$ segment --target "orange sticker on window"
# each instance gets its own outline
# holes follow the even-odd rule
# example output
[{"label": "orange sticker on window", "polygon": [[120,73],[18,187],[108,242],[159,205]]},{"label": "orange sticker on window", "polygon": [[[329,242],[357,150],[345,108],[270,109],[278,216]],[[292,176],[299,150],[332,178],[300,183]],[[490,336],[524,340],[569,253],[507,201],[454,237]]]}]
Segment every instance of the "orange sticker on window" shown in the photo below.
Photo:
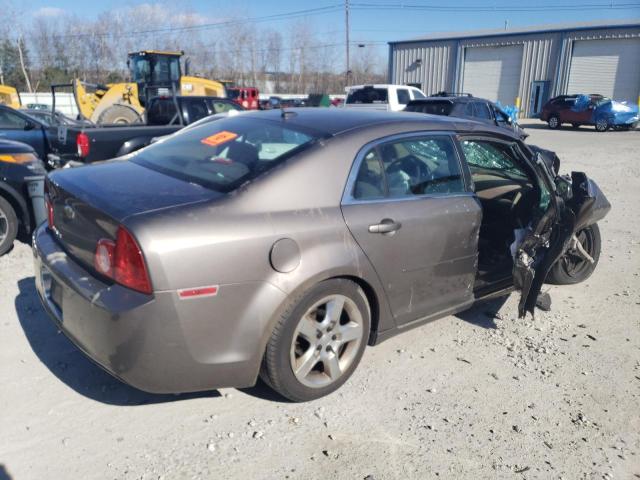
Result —
[{"label": "orange sticker on window", "polygon": [[238,137],[238,134],[231,132],[227,131],[223,131],[203,139],[202,138],[201,143],[211,146],[218,146],[227,142],[233,140]]}]

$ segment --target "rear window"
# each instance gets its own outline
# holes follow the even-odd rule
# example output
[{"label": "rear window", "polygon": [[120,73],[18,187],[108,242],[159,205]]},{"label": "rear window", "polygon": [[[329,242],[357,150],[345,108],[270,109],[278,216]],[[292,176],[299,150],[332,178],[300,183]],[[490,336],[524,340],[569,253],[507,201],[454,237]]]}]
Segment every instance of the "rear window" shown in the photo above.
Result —
[{"label": "rear window", "polygon": [[408,89],[398,89],[397,92],[397,100],[399,104],[404,105],[408,104],[411,101]]},{"label": "rear window", "polygon": [[350,90],[346,100],[346,104],[381,104],[388,103],[388,93],[386,88],[380,88],[366,87],[361,89]]},{"label": "rear window", "polygon": [[422,102],[410,104],[405,108],[405,111],[416,112],[430,114],[448,116],[451,112],[453,108],[453,103],[446,101],[431,101],[427,102]]},{"label": "rear window", "polygon": [[179,132],[163,141],[153,144],[131,157],[131,161],[172,176],[223,192],[229,192],[310,146],[323,135],[317,132],[305,131],[285,125],[281,122],[234,117],[221,120]]}]

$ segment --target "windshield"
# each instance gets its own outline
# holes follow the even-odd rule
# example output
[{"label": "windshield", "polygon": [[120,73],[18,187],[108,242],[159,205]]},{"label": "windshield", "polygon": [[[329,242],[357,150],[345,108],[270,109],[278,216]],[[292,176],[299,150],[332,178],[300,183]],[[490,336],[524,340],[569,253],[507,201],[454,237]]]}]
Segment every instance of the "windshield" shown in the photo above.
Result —
[{"label": "windshield", "polygon": [[237,99],[239,95],[240,91],[235,89],[227,89],[227,97],[230,99]]},{"label": "windshield", "polygon": [[354,89],[349,91],[346,101],[347,104],[379,104],[388,102],[387,88],[380,88],[366,87],[359,89]]},{"label": "windshield", "polygon": [[182,131],[150,146],[131,157],[132,161],[169,175],[223,192],[229,192],[303,150],[322,136],[312,131],[303,131],[276,121],[259,120],[251,118],[228,117],[220,120]]},{"label": "windshield", "polygon": [[180,81],[180,59],[176,56],[137,55],[131,58],[131,76],[133,81],[137,83],[144,83],[161,84],[174,83]]}]

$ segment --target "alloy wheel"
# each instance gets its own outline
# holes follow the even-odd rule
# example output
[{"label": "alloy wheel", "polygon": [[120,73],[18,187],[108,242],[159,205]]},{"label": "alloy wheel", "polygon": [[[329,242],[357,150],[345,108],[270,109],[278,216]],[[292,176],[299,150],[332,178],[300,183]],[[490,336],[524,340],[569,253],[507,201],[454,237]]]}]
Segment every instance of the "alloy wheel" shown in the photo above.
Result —
[{"label": "alloy wheel", "polygon": [[334,294],[323,298],[310,307],[300,319],[293,336],[290,352],[291,367],[297,380],[306,386],[314,388],[326,387],[340,378],[349,368],[356,359],[360,345],[363,340],[364,326],[363,317],[355,302],[344,295]]},{"label": "alloy wheel", "polygon": [[549,127],[553,129],[557,128],[559,125],[559,121],[557,117],[555,116],[553,116],[549,118],[548,123]]},{"label": "alloy wheel", "polygon": [[600,132],[605,132],[608,128],[608,122],[606,118],[601,118],[597,120],[596,125],[596,130]]}]

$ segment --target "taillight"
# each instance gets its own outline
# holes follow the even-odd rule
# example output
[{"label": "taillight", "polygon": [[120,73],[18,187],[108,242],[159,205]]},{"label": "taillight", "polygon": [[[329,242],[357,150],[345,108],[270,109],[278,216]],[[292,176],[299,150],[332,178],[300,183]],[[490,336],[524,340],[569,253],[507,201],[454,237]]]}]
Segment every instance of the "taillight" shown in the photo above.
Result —
[{"label": "taillight", "polygon": [[54,214],[53,207],[51,199],[49,195],[49,187],[48,182],[45,182],[44,192],[45,202],[45,207],[47,214],[47,223],[49,228],[53,230],[54,228]]},{"label": "taillight", "polygon": [[152,293],[151,284],[142,253],[134,237],[121,225],[118,229],[115,242],[108,239],[102,239],[98,241],[94,257],[94,266],[98,272],[112,279],[119,284],[140,292],[148,294]]},{"label": "taillight", "polygon": [[54,215],[53,206],[49,197],[47,195],[45,202],[46,202],[47,216],[47,220],[48,226],[50,229],[54,229]]},{"label": "taillight", "polygon": [[90,142],[89,138],[87,134],[82,132],[76,136],[77,152],[79,157],[84,158],[88,156],[90,151]]}]

